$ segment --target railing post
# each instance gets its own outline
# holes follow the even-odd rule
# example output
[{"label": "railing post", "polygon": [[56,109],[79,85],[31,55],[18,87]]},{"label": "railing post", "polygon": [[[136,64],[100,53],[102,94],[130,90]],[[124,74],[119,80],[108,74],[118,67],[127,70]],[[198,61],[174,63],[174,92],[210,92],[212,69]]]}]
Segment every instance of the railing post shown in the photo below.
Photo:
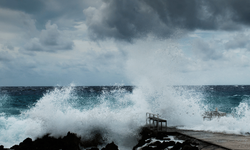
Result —
[{"label": "railing post", "polygon": [[157,114],[157,131],[159,131],[159,114]]},{"label": "railing post", "polygon": [[164,127],[163,126],[165,122],[165,128],[167,128],[167,120],[161,119],[160,120],[160,115],[158,114],[146,113],[146,125],[151,129],[152,127],[152,129],[157,131],[158,134],[158,130],[159,131],[161,130],[162,132]]}]

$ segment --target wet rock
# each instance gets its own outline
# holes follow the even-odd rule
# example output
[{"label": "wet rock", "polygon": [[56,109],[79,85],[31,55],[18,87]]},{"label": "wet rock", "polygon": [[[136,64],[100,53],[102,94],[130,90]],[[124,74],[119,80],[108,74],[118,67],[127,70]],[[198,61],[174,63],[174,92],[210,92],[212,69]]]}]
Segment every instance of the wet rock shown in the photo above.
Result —
[{"label": "wet rock", "polygon": [[164,140],[167,141],[165,140],[169,141],[172,139],[165,137],[162,139]]},{"label": "wet rock", "polygon": [[149,129],[146,127],[142,127],[140,133],[138,134],[142,137],[141,138],[145,140],[151,138],[151,137],[155,137],[155,133],[154,133]]},{"label": "wet rock", "polygon": [[63,143],[61,138],[56,139],[56,138],[48,136],[50,135],[48,134],[46,135],[41,138],[39,138],[34,141],[34,145],[36,149],[40,150],[45,149],[47,150],[52,149],[50,150],[55,149],[63,149]]},{"label": "wet rock", "polygon": [[156,148],[147,146],[145,147],[143,147],[142,150],[156,150]]},{"label": "wet rock", "polygon": [[61,138],[58,138],[50,137],[49,134],[46,135],[41,138],[39,138],[34,141],[31,140],[33,139],[28,138],[26,139],[18,145],[15,145],[11,147],[11,149],[18,150],[30,150],[28,149],[34,150],[32,149],[39,150],[60,150],[58,149],[65,150],[80,150],[79,146],[80,140],[80,139],[76,134],[68,132],[68,133],[65,137]]},{"label": "wet rock", "polygon": [[169,137],[165,134],[167,133],[159,133],[156,135],[156,139],[161,140],[168,140],[165,138]]},{"label": "wet rock", "polygon": [[82,139],[80,143],[81,146],[85,148],[90,147],[97,147],[99,145],[103,145],[105,141],[105,140],[100,132],[93,132],[92,134],[92,138],[88,139]]},{"label": "wet rock", "polygon": [[10,148],[11,149],[17,150],[21,150],[34,149],[34,146],[31,138],[26,138],[25,140],[18,145],[15,145]]},{"label": "wet rock", "polygon": [[153,140],[150,139],[147,139],[147,141],[146,139],[144,143],[149,143]]},{"label": "wet rock", "polygon": [[180,150],[180,149],[182,146],[183,145],[179,142],[177,142],[171,150]]},{"label": "wet rock", "polygon": [[65,150],[80,150],[79,145],[80,141],[80,137],[79,139],[76,134],[68,132],[67,135],[68,136],[63,137],[62,142],[62,149]]},{"label": "wet rock", "polygon": [[160,149],[164,149],[170,146],[174,146],[175,144],[175,142],[173,141],[168,141],[170,142],[165,142],[161,143],[158,147]]},{"label": "wet rock", "polygon": [[114,142],[107,144],[104,149],[103,147],[102,150],[119,150],[117,145],[115,144],[114,143]]},{"label": "wet rock", "polygon": [[193,140],[188,139],[184,141],[183,144],[186,145],[195,145],[195,146],[200,145]]},{"label": "wet rock", "polygon": [[[146,144],[147,143],[149,143],[144,141],[146,140],[142,139],[141,139],[137,142],[139,143],[133,147],[133,150],[136,150],[137,148],[142,146]],[[150,142],[150,141],[149,140],[149,142]]]},{"label": "wet rock", "polygon": [[185,140],[183,143],[183,145],[191,145],[192,143],[192,141],[190,140]]},{"label": "wet rock", "polygon": [[148,145],[149,146],[153,147],[151,146],[153,146],[157,147],[162,144],[160,143],[162,142],[157,141]]},{"label": "wet rock", "polygon": [[190,145],[184,145],[182,149],[183,150],[199,150],[198,147],[194,147]]},{"label": "wet rock", "polygon": [[31,138],[26,138],[24,141],[19,144],[19,150],[25,150],[30,149],[34,149],[34,146]]},{"label": "wet rock", "polygon": [[146,144],[147,143],[151,142],[150,138],[151,139],[153,137],[155,137],[155,135],[151,130],[146,127],[142,127],[140,130],[139,135],[140,135],[140,139],[138,141],[137,146],[136,144],[133,148],[133,150],[136,150],[137,148],[142,146]]},{"label": "wet rock", "polygon": [[32,144],[32,139],[30,138],[26,138],[22,143],[26,145]]},{"label": "wet rock", "polygon": [[182,149],[186,148],[184,149],[186,150],[196,150],[199,148],[195,146],[199,145],[198,144],[194,142],[191,141],[191,140],[187,140],[183,142],[182,145],[183,148]]},{"label": "wet rock", "polygon": [[100,150],[97,148],[89,148],[91,149],[86,149],[89,150]]},{"label": "wet rock", "polygon": [[20,145],[15,145],[10,148],[11,149],[18,150],[19,146]]}]

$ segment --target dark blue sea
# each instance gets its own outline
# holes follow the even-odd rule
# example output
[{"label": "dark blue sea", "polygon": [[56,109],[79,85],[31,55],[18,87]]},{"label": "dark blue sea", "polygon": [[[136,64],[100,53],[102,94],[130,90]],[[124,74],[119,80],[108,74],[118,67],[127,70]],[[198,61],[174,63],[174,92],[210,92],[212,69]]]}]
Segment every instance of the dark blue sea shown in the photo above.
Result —
[{"label": "dark blue sea", "polygon": [[[161,117],[168,120],[168,126],[175,126],[186,129],[239,134],[244,134],[250,132],[250,113],[249,109],[250,99],[250,86],[246,85],[218,86],[166,86],[158,88],[148,87],[122,86],[72,86],[59,87],[0,87],[0,144],[9,147],[19,143],[29,136],[33,139],[42,136],[48,133],[52,136],[56,137],[65,136],[68,131],[76,133],[81,137],[90,138],[93,132],[98,131],[109,141],[115,141],[121,147],[128,147],[136,143],[137,131],[139,127],[145,124],[145,119],[146,112],[156,113],[161,115]],[[203,114],[207,111],[213,111],[217,108],[219,111],[227,113],[227,116],[210,120],[203,120]]]}]

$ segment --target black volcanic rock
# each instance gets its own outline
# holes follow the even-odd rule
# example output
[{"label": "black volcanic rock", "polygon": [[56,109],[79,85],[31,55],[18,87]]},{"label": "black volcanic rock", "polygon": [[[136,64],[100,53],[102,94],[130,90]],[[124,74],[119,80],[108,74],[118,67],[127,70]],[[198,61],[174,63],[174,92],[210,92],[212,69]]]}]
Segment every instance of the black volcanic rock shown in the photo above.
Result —
[{"label": "black volcanic rock", "polygon": [[[81,138],[79,137],[74,133],[72,133],[68,132],[66,136],[58,138],[51,137],[49,134],[44,135],[44,136],[33,141],[31,140],[33,139],[29,138],[26,139],[18,145],[15,145],[11,147],[11,149],[16,150],[80,150],[80,146],[84,146],[84,148],[93,147],[88,149],[89,150],[100,150],[96,147],[103,144],[105,140],[102,138],[101,134],[97,133],[95,133],[91,139],[87,141],[81,141]],[[101,150],[118,150],[118,146],[113,142],[108,144]],[[0,146],[0,150],[4,150],[4,146]]]},{"label": "black volcanic rock", "polygon": [[[167,132],[158,132],[151,130],[150,129],[146,127],[142,127],[139,133],[140,140],[139,138],[137,145],[136,144],[133,148],[133,150],[135,150],[140,147],[141,147],[141,150],[163,150],[167,148],[173,150],[198,150],[198,146],[199,144],[195,142],[195,140],[189,138],[185,138],[184,136],[177,135],[176,137],[179,139],[186,140],[182,143],[173,141],[169,141],[171,140],[168,136],[169,133]],[[170,135],[173,135],[173,133],[170,133]],[[169,147],[171,146],[172,148]]]},{"label": "black volcanic rock", "polygon": [[179,142],[177,142],[171,150],[180,150],[180,149],[182,146],[183,145]]},{"label": "black volcanic rock", "polygon": [[91,149],[86,149],[89,150],[100,150],[97,148],[89,148]]},{"label": "black volcanic rock", "polygon": [[97,147],[99,145],[103,145],[105,142],[105,140],[102,135],[101,132],[97,131],[93,132],[92,133],[92,137],[88,139],[81,139],[80,145],[85,148],[92,147]]},{"label": "black volcanic rock", "polygon": [[199,150],[198,147],[194,147],[190,145],[184,145],[182,149],[183,150]]},{"label": "black volcanic rock", "polygon": [[19,146],[20,145],[15,145],[10,148],[11,149],[18,150]]},{"label": "black volcanic rock", "polygon": [[154,146],[158,147],[160,144],[161,146],[161,142],[159,141],[155,141],[157,142],[154,142],[148,145],[149,146]]},{"label": "black volcanic rock", "polygon": [[142,150],[157,150],[157,149],[152,147],[146,146],[147,147],[143,147]]},{"label": "black volcanic rock", "polygon": [[175,142],[174,141],[170,141],[168,142],[164,142],[158,145],[157,148],[160,149],[164,149],[170,146],[174,146],[175,144]]},{"label": "black volcanic rock", "polygon": [[151,142],[150,138],[153,137],[155,137],[155,135],[151,130],[146,127],[142,127],[140,130],[139,134],[140,138],[138,142],[138,144],[133,147],[133,150],[136,150],[136,148],[140,147],[147,143]]},{"label": "black volcanic rock", "polygon": [[36,139],[35,141],[31,141],[33,140],[29,138],[26,139],[18,145],[15,145],[11,147],[11,149],[18,150],[60,150],[58,149],[65,150],[80,150],[79,146],[80,142],[80,139],[76,134],[68,132],[68,134],[62,138],[58,138],[50,137],[49,134],[46,135],[41,138]]},{"label": "black volcanic rock", "polygon": [[80,150],[79,146],[80,142],[80,138],[77,137],[76,134],[68,132],[67,136],[63,137],[62,142],[62,149],[65,150]]},{"label": "black volcanic rock", "polygon": [[156,139],[161,140],[167,140],[164,138],[169,137],[164,133],[160,133],[156,134]]},{"label": "black volcanic rock", "polygon": [[0,150],[4,150],[4,146],[2,145],[0,145]]},{"label": "black volcanic rock", "polygon": [[114,142],[107,144],[105,148],[102,148],[102,150],[119,150],[117,145],[115,144],[114,143]]}]

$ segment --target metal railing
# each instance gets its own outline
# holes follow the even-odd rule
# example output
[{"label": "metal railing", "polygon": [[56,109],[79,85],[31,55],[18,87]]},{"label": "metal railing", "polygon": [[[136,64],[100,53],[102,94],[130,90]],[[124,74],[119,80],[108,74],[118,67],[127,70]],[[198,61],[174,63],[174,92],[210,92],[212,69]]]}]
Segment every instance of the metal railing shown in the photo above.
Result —
[{"label": "metal railing", "polygon": [[158,114],[148,113],[147,111],[146,116],[146,126],[148,126],[150,128],[154,129],[158,131],[165,131],[163,130],[167,131],[167,120],[159,118],[161,116]]}]

